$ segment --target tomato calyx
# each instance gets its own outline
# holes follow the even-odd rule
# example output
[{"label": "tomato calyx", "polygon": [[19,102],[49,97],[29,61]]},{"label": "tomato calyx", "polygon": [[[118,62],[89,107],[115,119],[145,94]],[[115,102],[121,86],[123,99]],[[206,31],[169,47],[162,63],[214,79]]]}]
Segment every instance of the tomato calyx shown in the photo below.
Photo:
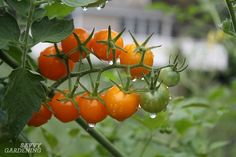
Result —
[{"label": "tomato calyx", "polygon": [[[66,55],[69,56],[78,51],[79,51],[79,52],[82,57],[83,52],[84,53],[86,54],[86,58],[89,54],[90,52],[91,54],[91,50],[87,47],[88,42],[89,43],[93,36],[95,29],[93,28],[92,32],[90,34],[87,39],[83,42],[81,40],[79,36],[75,33],[73,33],[74,36],[77,42],[77,47],[76,47],[68,52]],[[81,58],[80,59],[81,61]]]},{"label": "tomato calyx", "polygon": [[120,38],[124,32],[125,30],[125,28],[112,39],[111,26],[109,26],[108,29],[108,35],[107,40],[100,40],[95,42],[103,44],[107,46],[106,55],[108,58],[110,54],[110,49],[111,51],[113,56],[112,60],[114,65],[115,63],[116,65],[116,49],[118,49],[124,52],[126,52],[123,48],[117,45],[116,43]]},{"label": "tomato calyx", "polygon": [[179,65],[179,60],[178,62],[179,58],[179,52],[174,59],[175,60],[171,61],[171,56],[170,54],[169,61],[169,65],[171,65],[170,68],[171,66],[172,70],[178,73],[179,73],[185,70],[188,66],[188,64],[186,64],[186,60],[185,56],[180,66]]},{"label": "tomato calyx", "polygon": [[146,47],[147,44],[154,34],[155,33],[153,33],[147,37],[145,41],[140,45],[132,33],[129,31],[129,33],[131,36],[136,46],[135,50],[134,51],[134,52],[139,53],[143,54],[142,55],[142,57],[140,61],[140,64],[143,64],[144,57],[146,52],[149,50],[150,50],[161,47],[161,45],[149,47]]}]

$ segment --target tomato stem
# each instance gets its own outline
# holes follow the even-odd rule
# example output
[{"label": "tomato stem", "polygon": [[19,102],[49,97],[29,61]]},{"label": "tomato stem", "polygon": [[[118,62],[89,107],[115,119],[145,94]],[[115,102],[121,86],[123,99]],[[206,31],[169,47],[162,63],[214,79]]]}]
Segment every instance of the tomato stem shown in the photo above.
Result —
[{"label": "tomato stem", "polygon": [[234,29],[235,34],[236,32],[236,17],[234,11],[233,5],[231,0],[226,0],[227,5],[228,7],[229,13],[231,17]]},{"label": "tomato stem", "polygon": [[88,126],[88,124],[81,118],[79,118],[75,121],[89,134],[99,143],[108,151],[115,157],[124,157],[124,155],[118,150],[114,146],[110,141],[101,134],[94,129]]},{"label": "tomato stem", "polygon": [[16,68],[19,66],[17,62],[11,57],[7,54],[5,53],[1,50],[0,51],[0,59],[1,59],[7,64],[11,67],[15,69]]},{"label": "tomato stem", "polygon": [[32,0],[30,0],[30,4],[29,13],[27,20],[25,34],[23,41],[24,43],[23,48],[22,63],[21,63],[23,68],[25,68],[26,64],[27,57],[27,53],[29,48],[28,45],[29,33],[32,22],[32,19],[34,12],[35,7]]}]

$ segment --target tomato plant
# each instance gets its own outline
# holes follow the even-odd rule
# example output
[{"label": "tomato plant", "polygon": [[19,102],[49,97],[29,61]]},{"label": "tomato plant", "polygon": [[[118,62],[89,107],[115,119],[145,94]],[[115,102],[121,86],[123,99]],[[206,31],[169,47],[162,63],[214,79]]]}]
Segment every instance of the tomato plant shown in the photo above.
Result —
[{"label": "tomato plant", "polygon": [[[1,64],[8,64],[10,76],[0,77],[0,133],[0,137],[12,141],[24,133],[25,125],[38,126],[44,124],[50,119],[52,114],[60,121],[65,123],[74,121],[78,124],[104,147],[112,156],[119,157],[124,156],[110,141],[95,130],[88,124],[93,124],[106,121],[107,114],[118,121],[123,121],[132,116],[134,120],[139,118],[135,117],[143,114],[135,114],[139,109],[139,104],[147,112],[156,113],[164,110],[169,102],[169,92],[165,84],[165,79],[170,79],[169,75],[163,76],[166,67],[173,68],[175,72],[181,72],[184,68],[185,62],[179,67],[177,67],[178,61],[175,60],[173,65],[169,64],[162,67],[158,67],[153,64],[154,55],[151,50],[160,46],[156,46],[148,47],[147,45],[152,36],[151,34],[141,45],[131,33],[130,34],[134,42],[124,47],[123,35],[125,29],[120,32],[116,32],[109,25],[108,29],[98,30],[94,35],[94,29],[90,34],[83,28],[74,28],[73,21],[70,17],[64,18],[76,7],[86,8],[98,6],[98,9],[106,6],[107,0],[92,0],[79,1],[65,0],[61,1],[33,0],[23,1],[5,0],[0,2],[0,39],[1,43],[0,48],[0,52]],[[48,151],[48,156],[64,156],[54,152],[56,151],[57,139],[48,133],[46,129],[41,128],[41,131],[53,151]],[[48,42],[54,45],[42,50],[38,59],[38,65],[30,54],[33,50],[33,46],[43,42]],[[112,70],[117,72],[122,71],[124,75],[118,73],[119,83],[117,83],[117,79],[109,79],[112,86],[103,87],[102,78]],[[98,66],[91,60],[93,55],[100,59],[102,64]],[[138,86],[131,80],[137,78],[142,85]],[[74,137],[78,130],[73,130],[68,133]],[[163,80],[163,84],[157,85],[157,80],[159,77]],[[40,104],[47,101],[49,108]],[[101,61],[113,61],[106,65]],[[58,10],[63,11],[58,15]],[[86,86],[89,80],[90,86]],[[109,134],[116,134],[116,132],[112,132]],[[51,125],[51,120],[47,126]],[[31,155],[28,151],[26,155]],[[61,47],[57,45],[61,43]],[[168,129],[164,129],[166,133]],[[120,57],[120,64],[118,61]]]},{"label": "tomato plant", "polygon": [[[47,48],[41,52],[39,58],[38,57],[39,70],[42,75],[49,79],[53,80],[57,80],[62,78],[66,76],[67,74],[67,69],[66,65],[65,60],[56,56],[56,51],[55,47],[52,46]],[[70,60],[69,61],[69,67],[71,71],[73,69],[75,64]]]}]

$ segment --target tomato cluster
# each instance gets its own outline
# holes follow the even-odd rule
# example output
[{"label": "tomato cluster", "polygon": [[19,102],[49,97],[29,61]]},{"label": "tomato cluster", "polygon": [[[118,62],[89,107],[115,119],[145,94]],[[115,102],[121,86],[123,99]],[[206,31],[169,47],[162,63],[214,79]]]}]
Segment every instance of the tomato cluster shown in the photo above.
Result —
[{"label": "tomato cluster", "polygon": [[[170,96],[168,87],[174,86],[179,82],[180,78],[179,73],[176,69],[177,64],[155,71],[153,65],[154,56],[150,48],[146,47],[146,44],[151,36],[142,44],[140,46],[131,33],[131,35],[135,42],[125,46],[121,33],[116,32],[109,27],[108,30],[100,30],[93,35],[93,31],[90,35],[84,28],[78,28],[74,29],[73,33],[66,38],[61,43],[61,47],[56,45],[53,47],[49,47],[42,51],[38,59],[39,69],[40,73],[47,78],[53,80],[58,80],[67,77],[74,68],[76,63],[80,63],[85,57],[92,64],[88,55],[92,54],[101,60],[106,61],[113,61],[113,65],[118,65],[126,71],[128,80],[125,87],[118,84],[100,93],[96,89],[91,92],[87,90],[81,94],[75,93],[70,90],[66,90],[54,93],[53,97],[48,103],[47,107],[42,106],[39,112],[35,113],[27,124],[31,126],[39,126],[47,122],[50,118],[52,114],[59,120],[62,122],[69,122],[81,117],[89,124],[95,124],[105,119],[107,115],[119,121],[123,121],[131,116],[141,107],[146,111],[155,114],[164,110],[168,106]],[[139,79],[144,77],[149,87],[141,93],[134,89],[131,90],[130,81],[133,79]],[[120,58],[120,63],[115,62]]]}]

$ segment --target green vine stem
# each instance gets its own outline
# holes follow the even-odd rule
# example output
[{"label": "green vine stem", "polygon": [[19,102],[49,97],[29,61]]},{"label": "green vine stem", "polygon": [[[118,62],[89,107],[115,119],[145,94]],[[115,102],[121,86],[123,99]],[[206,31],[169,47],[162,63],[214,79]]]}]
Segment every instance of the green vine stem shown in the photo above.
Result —
[{"label": "green vine stem", "polygon": [[236,31],[236,17],[234,11],[233,5],[232,2],[234,1],[230,0],[226,0],[226,1],[228,8],[232,21],[234,29],[235,33]]},{"label": "green vine stem", "polygon": [[1,59],[7,64],[14,69],[18,67],[19,66],[17,62],[12,58],[8,55],[2,51],[0,49],[0,59]]},{"label": "green vine stem", "polygon": [[105,148],[115,157],[124,157],[124,155],[119,152],[113,145],[110,141],[106,140],[108,139],[106,138],[101,134],[96,131],[92,128],[88,126],[88,124],[82,119],[80,118],[75,121],[89,134],[95,139]]},{"label": "green vine stem", "polygon": [[28,45],[29,33],[32,22],[32,18],[34,13],[35,6],[32,0],[30,0],[30,5],[28,19],[27,17],[26,29],[24,38],[23,42],[24,42],[23,50],[22,61],[22,67],[25,68],[26,64],[28,49],[29,49]]}]

